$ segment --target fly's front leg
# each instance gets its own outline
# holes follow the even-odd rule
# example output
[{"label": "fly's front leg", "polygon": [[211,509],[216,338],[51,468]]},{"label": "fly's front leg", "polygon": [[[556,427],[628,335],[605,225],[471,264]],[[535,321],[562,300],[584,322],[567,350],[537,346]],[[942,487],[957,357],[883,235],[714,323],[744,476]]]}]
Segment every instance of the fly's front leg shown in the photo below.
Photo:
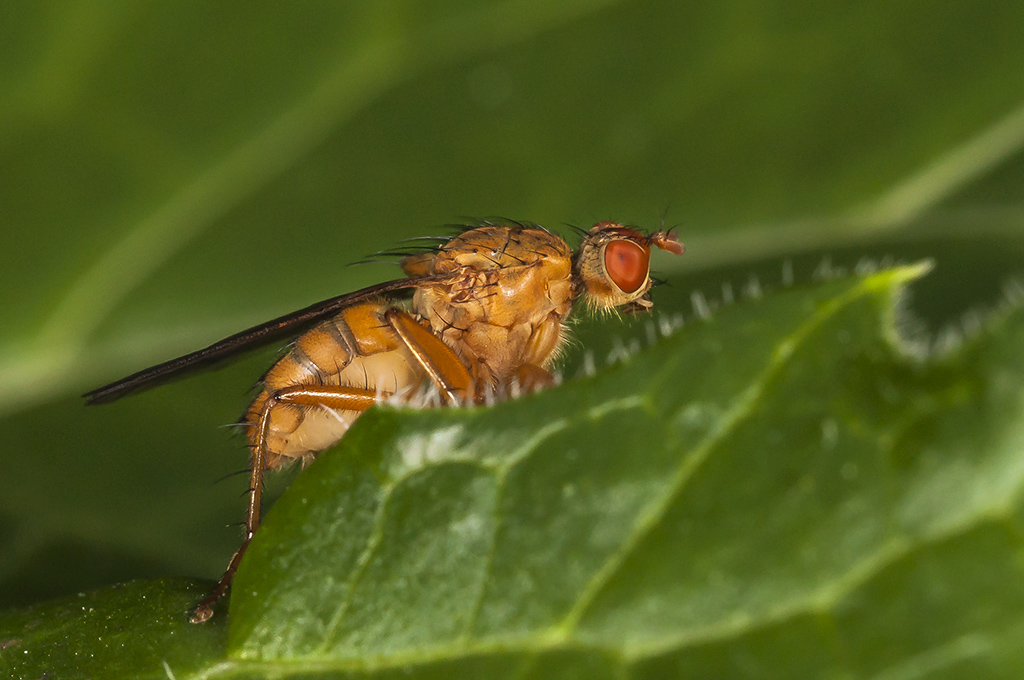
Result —
[{"label": "fly's front leg", "polygon": [[257,425],[258,435],[250,463],[250,484],[243,542],[233,556],[221,578],[209,595],[197,604],[190,613],[189,620],[193,623],[203,623],[213,615],[212,607],[226,592],[236,572],[241,560],[259,525],[265,461],[267,456],[267,444],[272,410],[279,405],[316,406],[339,410],[363,412],[377,402],[378,398],[386,398],[391,394],[364,389],[348,387],[298,385],[281,389],[271,394],[261,409]]},{"label": "fly's front leg", "polygon": [[412,316],[398,309],[390,308],[384,313],[384,318],[414,360],[427,375],[448,403],[461,403],[470,401],[474,398],[473,381],[467,368],[448,346],[440,339],[416,321]]}]

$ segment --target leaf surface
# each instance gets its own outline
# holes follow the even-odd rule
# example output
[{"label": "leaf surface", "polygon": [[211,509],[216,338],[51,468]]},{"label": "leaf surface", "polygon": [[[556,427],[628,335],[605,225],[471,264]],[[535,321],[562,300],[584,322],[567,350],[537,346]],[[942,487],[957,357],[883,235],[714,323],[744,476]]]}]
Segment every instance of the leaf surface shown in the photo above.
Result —
[{"label": "leaf surface", "polygon": [[1008,321],[1004,341],[981,343],[932,365],[914,358],[895,336],[891,296],[896,286],[923,271],[919,266],[777,294],[688,327],[599,375],[485,411],[371,414],[295,483],[267,519],[240,572],[231,609],[230,655],[241,660],[287,662],[324,672],[348,670],[386,678],[390,672],[463,674],[486,666],[495,677],[550,677],[594,667],[602,677],[653,677],[687,668],[696,677],[741,675],[740,657],[789,677],[847,673],[863,678],[933,663],[935,670],[981,672],[1012,652],[1021,629],[1020,494],[1024,466],[1020,346],[1021,314]]},{"label": "leaf surface", "polygon": [[169,579],[149,582],[137,581],[15,610],[0,612],[0,673],[6,678],[148,678],[193,677],[196,672],[213,668],[222,657],[227,628],[223,620],[200,627],[189,624],[184,614],[186,608],[209,587],[210,583]]},{"label": "leaf surface", "polygon": [[140,584],[85,596],[90,610],[68,619],[68,601],[10,612],[1,619],[1,662],[17,669],[67,668],[112,633],[124,650],[107,677],[148,677],[168,663],[176,677],[677,677],[824,677],[1011,677],[1023,668],[1024,602],[1021,489],[1024,478],[1024,313],[1009,306],[960,350],[929,358],[898,332],[901,288],[928,268],[919,265],[769,293],[664,334],[653,325],[638,338],[646,347],[557,388],[485,409],[372,411],[295,481],[266,518],[237,575],[229,610],[209,628],[181,623],[200,590],[191,585]]}]

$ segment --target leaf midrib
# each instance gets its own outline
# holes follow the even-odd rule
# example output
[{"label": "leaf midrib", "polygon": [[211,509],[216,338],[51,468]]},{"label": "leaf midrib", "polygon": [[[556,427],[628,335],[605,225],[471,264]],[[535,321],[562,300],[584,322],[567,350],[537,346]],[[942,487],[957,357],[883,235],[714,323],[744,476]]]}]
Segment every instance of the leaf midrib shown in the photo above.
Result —
[{"label": "leaf midrib", "polygon": [[[760,399],[774,379],[789,366],[798,349],[814,332],[849,304],[874,291],[875,277],[860,282],[856,286],[817,309],[811,317],[776,343],[770,359],[762,371],[723,414],[719,426],[694,449],[681,457],[683,461],[660,498],[654,500],[647,511],[641,514],[633,532],[628,536],[621,550],[610,556],[584,589],[578,601],[555,627],[566,638],[576,631],[581,620],[594,600],[648,535],[659,526],[673,503],[683,491],[694,474],[708,458],[714,449],[730,435],[753,411],[753,405]],[[897,271],[881,276],[883,280],[897,276]]]}]

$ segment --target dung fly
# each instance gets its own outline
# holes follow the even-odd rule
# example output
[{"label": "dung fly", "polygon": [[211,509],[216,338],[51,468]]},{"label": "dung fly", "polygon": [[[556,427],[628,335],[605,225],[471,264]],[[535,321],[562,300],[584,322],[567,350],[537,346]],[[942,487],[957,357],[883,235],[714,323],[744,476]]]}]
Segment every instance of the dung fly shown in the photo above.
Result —
[{"label": "dung fly", "polygon": [[[104,403],[214,364],[240,352],[288,337],[298,337],[262,378],[259,391],[242,418],[251,454],[244,539],[217,585],[189,614],[193,624],[210,619],[215,602],[225,593],[259,524],[264,471],[301,458],[305,463],[340,439],[358,416],[381,399],[409,399],[427,384],[436,389],[442,403],[475,404],[516,386],[529,392],[552,383],[551,365],[567,337],[566,322],[574,303],[580,298],[597,311],[624,308],[639,311],[651,308],[649,261],[652,246],[679,255],[684,249],[672,231],[647,234],[617,223],[603,222],[583,233],[581,245],[574,254],[562,238],[537,225],[485,223],[440,243],[437,247],[404,257],[400,263],[406,277],[336,297],[230,336],[203,349],[141,371],[86,394],[89,404]],[[411,303],[397,299],[411,290]]]}]

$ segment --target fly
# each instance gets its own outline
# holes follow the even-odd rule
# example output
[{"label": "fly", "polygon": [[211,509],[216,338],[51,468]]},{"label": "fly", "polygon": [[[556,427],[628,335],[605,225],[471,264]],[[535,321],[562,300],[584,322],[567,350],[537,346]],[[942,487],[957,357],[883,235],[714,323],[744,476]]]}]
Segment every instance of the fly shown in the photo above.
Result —
[{"label": "fly", "polygon": [[[399,264],[407,276],[324,301],[225,338],[205,348],[143,370],[84,395],[90,404],[105,403],[215,364],[237,354],[290,336],[295,338],[287,352],[263,375],[259,392],[243,416],[251,455],[244,539],[215,588],[190,611],[190,622],[201,623],[212,617],[214,604],[225,594],[260,521],[263,472],[300,459],[305,463],[341,439],[359,415],[379,400],[411,398],[424,384],[433,386],[444,403],[481,403],[490,395],[507,393],[513,385],[530,392],[553,383],[549,369],[566,339],[566,321],[574,303],[582,298],[592,309],[642,311],[651,308],[650,247],[682,255],[684,248],[673,232],[642,233],[621,223],[600,222],[584,234],[580,248],[573,254],[565,240],[537,225],[483,223],[444,242],[436,249],[403,258]],[[399,294],[411,292],[411,304],[398,300]]]}]

